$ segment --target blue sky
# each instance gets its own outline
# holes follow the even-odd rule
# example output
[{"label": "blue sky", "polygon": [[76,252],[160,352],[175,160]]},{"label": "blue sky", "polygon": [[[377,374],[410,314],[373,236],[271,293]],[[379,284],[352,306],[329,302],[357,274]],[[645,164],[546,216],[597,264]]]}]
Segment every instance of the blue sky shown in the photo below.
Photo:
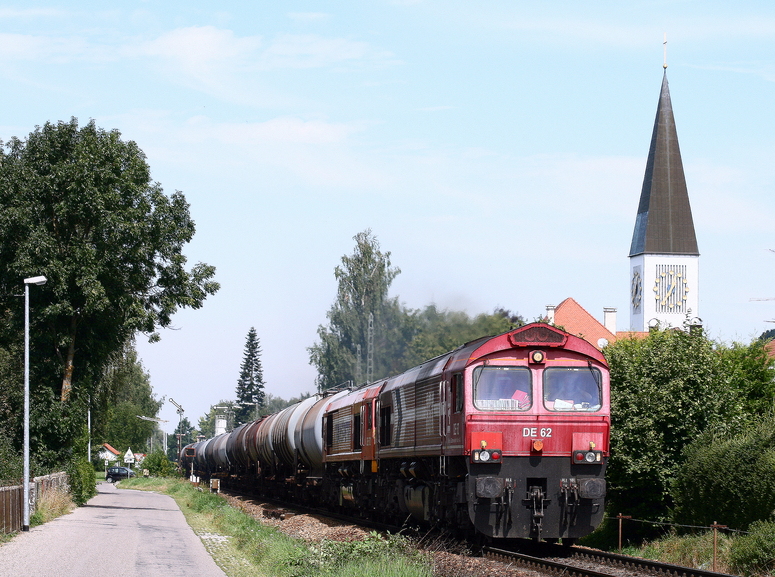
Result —
[{"label": "blue sky", "polygon": [[[401,272],[391,291],[415,309],[430,303],[475,314],[503,306],[532,320],[570,295],[600,320],[603,307],[617,307],[619,329],[629,329],[627,258],[663,71],[663,34],[668,38],[668,76],[700,251],[700,315],[713,339],[747,341],[774,326],[775,303],[750,299],[775,296],[772,217],[775,207],[775,8],[770,2],[622,2],[410,1],[276,2],[33,2],[0,5],[0,139],[26,136],[36,125],[76,117],[135,140],[147,155],[154,177],[168,191],[184,191],[198,229],[186,251],[190,261],[214,264],[223,289],[199,311],[180,311],[158,344],[137,343],[156,394],[176,399],[193,423],[216,401],[233,397],[247,331],[254,325],[261,340],[267,392],[286,397],[313,390],[315,373],[306,354],[335,296],[334,266],[353,249],[353,235],[370,227]],[[168,402],[160,414],[173,430],[178,416]]]}]

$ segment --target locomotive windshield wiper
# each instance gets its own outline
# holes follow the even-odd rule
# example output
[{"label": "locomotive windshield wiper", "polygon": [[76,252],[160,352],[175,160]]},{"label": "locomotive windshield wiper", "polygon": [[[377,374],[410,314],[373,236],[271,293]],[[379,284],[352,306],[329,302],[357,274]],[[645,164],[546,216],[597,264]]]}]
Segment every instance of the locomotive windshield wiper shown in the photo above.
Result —
[{"label": "locomotive windshield wiper", "polygon": [[598,372],[594,368],[590,360],[587,361],[588,365],[588,368],[594,379],[598,387],[599,388],[601,384],[600,380],[600,376]]}]

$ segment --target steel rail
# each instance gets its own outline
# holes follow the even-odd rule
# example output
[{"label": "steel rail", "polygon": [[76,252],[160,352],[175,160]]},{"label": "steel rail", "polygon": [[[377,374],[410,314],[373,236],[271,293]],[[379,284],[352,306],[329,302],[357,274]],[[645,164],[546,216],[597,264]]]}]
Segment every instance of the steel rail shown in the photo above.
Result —
[{"label": "steel rail", "polygon": [[733,577],[727,574],[682,566],[597,550],[574,547],[562,547],[557,545],[541,544],[540,557],[493,547],[485,547],[483,551],[484,555],[493,559],[531,569],[553,573],[560,573],[574,577],[611,577],[612,573],[607,573],[585,568],[566,562],[549,559],[566,558],[572,561],[601,564],[617,569],[623,569],[661,576],[688,577]]}]

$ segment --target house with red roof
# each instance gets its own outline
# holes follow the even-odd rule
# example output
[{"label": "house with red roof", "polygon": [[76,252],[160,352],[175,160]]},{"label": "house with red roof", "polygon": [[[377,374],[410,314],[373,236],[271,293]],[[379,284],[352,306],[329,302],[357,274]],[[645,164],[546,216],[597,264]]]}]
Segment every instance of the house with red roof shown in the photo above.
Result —
[{"label": "house with red roof", "polygon": [[619,338],[634,336],[639,337],[647,336],[648,332],[616,331],[616,317],[617,309],[608,307],[603,309],[603,322],[599,321],[576,301],[572,298],[566,298],[557,306],[547,305],[546,318],[547,322],[586,340],[596,347],[601,350],[608,344],[614,342]]},{"label": "house with red roof", "polygon": [[104,443],[101,450],[99,451],[98,456],[103,462],[104,460],[106,467],[108,463],[118,461],[121,457],[121,453],[116,449],[109,444],[108,443]]}]

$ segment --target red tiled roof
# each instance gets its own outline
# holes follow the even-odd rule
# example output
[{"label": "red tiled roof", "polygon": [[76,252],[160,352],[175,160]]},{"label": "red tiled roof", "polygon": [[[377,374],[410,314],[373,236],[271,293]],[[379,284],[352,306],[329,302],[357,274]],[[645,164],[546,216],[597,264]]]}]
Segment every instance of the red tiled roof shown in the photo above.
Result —
[{"label": "red tiled roof", "polygon": [[103,445],[107,450],[116,455],[120,455],[120,452],[114,448],[109,444],[108,443],[104,443]]},{"label": "red tiled roof", "polygon": [[555,310],[554,323],[557,327],[562,327],[565,331],[583,338],[597,348],[601,348],[598,344],[599,339],[604,339],[610,343],[615,341],[617,337],[572,298],[567,298],[558,305]]}]

